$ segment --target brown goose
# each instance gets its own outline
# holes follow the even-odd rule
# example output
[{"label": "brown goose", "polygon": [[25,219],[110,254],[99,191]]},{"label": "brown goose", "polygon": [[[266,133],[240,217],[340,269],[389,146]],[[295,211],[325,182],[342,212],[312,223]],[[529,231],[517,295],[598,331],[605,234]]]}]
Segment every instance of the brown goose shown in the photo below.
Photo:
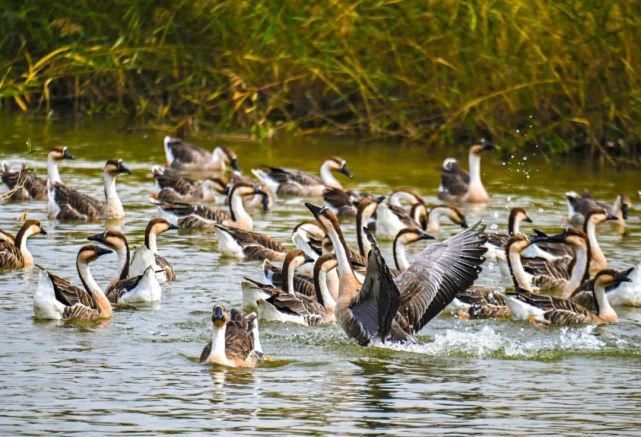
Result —
[{"label": "brown goose", "polygon": [[439,190],[438,198],[444,201],[451,202],[485,203],[489,202],[489,196],[481,180],[481,154],[486,151],[493,150],[495,146],[482,139],[481,142],[472,146],[469,152],[469,174],[461,169],[456,159],[452,158],[448,158],[443,162],[441,180],[441,184]]},{"label": "brown goose", "polygon": [[214,224],[220,224],[249,231],[253,230],[253,220],[245,209],[243,202],[244,197],[256,194],[267,195],[264,191],[257,187],[248,183],[241,182],[233,185],[229,190],[228,198],[229,208],[229,212],[216,208],[212,208],[202,205],[195,205],[184,203],[166,203],[161,202],[159,205],[162,210],[168,213],[178,216],[177,225],[181,228],[203,230],[214,229]]},{"label": "brown goose", "polygon": [[352,174],[347,168],[346,161],[339,157],[331,157],[322,164],[320,170],[320,178],[310,173],[300,170],[266,166],[262,169],[253,169],[252,173],[274,193],[277,195],[289,195],[305,197],[322,197],[323,191],[327,188],[334,188],[343,189],[342,185],[333,175],[332,171],[337,171],[342,173],[351,178]]},{"label": "brown goose", "polygon": [[33,257],[27,246],[27,241],[30,236],[38,234],[47,235],[46,231],[42,228],[40,222],[36,220],[27,220],[21,227],[15,238],[7,233],[3,233],[4,237],[0,242],[0,269],[12,269],[29,268],[33,266]]},{"label": "brown goose", "polygon": [[124,210],[116,189],[116,177],[121,174],[131,174],[130,169],[123,164],[122,160],[108,160],[105,165],[103,173],[104,177],[106,203],[102,201],[78,191],[59,182],[48,182],[48,211],[51,218],[62,220],[95,221],[102,218],[113,219],[124,219]]},{"label": "brown goose", "polygon": [[176,274],[173,268],[166,258],[162,257],[158,251],[157,240],[158,236],[170,230],[179,229],[174,225],[162,218],[156,218],[149,221],[146,227],[144,244],[136,249],[132,257],[129,269],[129,275],[134,276],[143,275],[150,265],[157,274],[157,278],[159,282],[172,281],[176,281]]},{"label": "brown goose", "polygon": [[223,203],[227,193],[228,185],[221,179],[217,177],[210,177],[201,181],[196,181],[176,173],[166,168],[156,166],[152,168],[152,173],[161,191],[154,196],[156,200],[167,202],[174,202],[193,203],[202,202]]},{"label": "brown goose", "polygon": [[88,265],[107,253],[112,251],[95,245],[89,245],[81,248],[76,259],[76,264],[79,276],[84,288],[75,286],[65,279],[43,269],[40,273],[38,285],[33,300],[34,316],[40,319],[70,319],[95,320],[112,318],[112,308],[102,289],[98,285],[94,279]]},{"label": "brown goose", "polygon": [[305,203],[332,241],[338,262],[339,294],[336,309],[336,318],[347,335],[362,345],[367,345],[376,337],[383,341],[389,340],[399,342],[413,341],[413,336],[448,305],[458,292],[471,286],[481,270],[485,243],[484,228],[478,224],[443,242],[431,245],[420,254],[407,270],[394,279],[379,251],[375,238],[368,233],[372,249],[369,254],[366,277],[362,285],[357,279],[348,258],[346,244],[336,216],[331,210]]},{"label": "brown goose", "polygon": [[625,274],[609,269],[605,269],[596,274],[594,280],[593,295],[598,307],[595,313],[570,300],[547,295],[541,295],[517,289],[515,293],[506,296],[506,302],[514,318],[518,320],[528,320],[545,324],[568,325],[617,323],[618,319],[617,314],[609,304],[605,290],[609,287],[614,287],[623,282],[631,281]]},{"label": "brown goose", "polygon": [[228,164],[235,170],[240,171],[237,161],[237,156],[233,150],[223,147],[216,147],[212,153],[185,142],[182,139],[166,136],[163,142],[167,163],[170,167],[188,170],[204,170],[224,172]]},{"label": "brown goose", "polygon": [[157,272],[150,265],[141,275],[131,276],[129,270],[130,253],[127,239],[122,233],[115,231],[107,231],[88,237],[89,240],[97,242],[115,251],[118,256],[118,268],[115,275],[108,285],[105,293],[109,301],[113,303],[130,303],[134,304],[141,303],[157,302],[161,300],[162,291],[156,276]]},{"label": "brown goose", "polygon": [[213,329],[211,340],[204,348],[200,357],[200,363],[215,364],[230,367],[255,367],[257,363],[263,359],[263,355],[258,336],[258,321],[255,313],[245,316],[233,308],[229,319],[224,308],[217,304],[213,309],[212,317]]},{"label": "brown goose", "polygon": [[628,217],[629,209],[633,206],[630,197],[625,194],[619,194],[612,205],[594,199],[588,190],[584,190],[582,197],[574,192],[570,192],[566,193],[566,198],[568,206],[568,219],[571,225],[579,227],[583,225],[586,218],[591,210],[596,208],[600,209],[602,208],[606,209],[607,213],[616,217],[608,222],[619,231],[624,231],[626,221]]},{"label": "brown goose", "polygon": [[[12,172],[6,164],[3,164],[1,175],[2,182],[13,192],[9,197],[10,200],[22,201],[23,200],[47,200],[47,180],[37,176],[23,164],[20,170]],[[47,157],[48,180],[55,182],[61,182],[57,164],[57,162],[66,159],[75,159],[69,152],[66,146],[51,149]]]},{"label": "brown goose", "polygon": [[304,263],[310,261],[303,252],[297,249],[289,252],[283,264],[283,289],[270,284],[264,284],[245,277],[246,283],[243,287],[243,300],[244,308],[257,307],[259,316],[264,320],[268,320],[294,323],[309,326],[314,326],[319,324],[328,323],[325,309],[316,299],[312,284],[311,297],[294,289],[294,282],[295,270]]}]

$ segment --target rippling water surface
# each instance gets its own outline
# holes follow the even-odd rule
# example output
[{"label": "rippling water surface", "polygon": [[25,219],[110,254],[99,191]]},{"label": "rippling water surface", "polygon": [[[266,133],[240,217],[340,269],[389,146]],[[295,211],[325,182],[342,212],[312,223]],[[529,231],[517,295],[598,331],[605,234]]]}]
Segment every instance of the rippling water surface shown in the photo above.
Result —
[{"label": "rippling water surface", "polygon": [[[469,321],[441,316],[419,334],[420,345],[405,348],[357,347],[336,327],[308,328],[270,323],[261,323],[262,346],[272,361],[254,370],[218,368],[200,365],[197,359],[210,334],[210,310],[215,301],[229,307],[241,305],[240,281],[243,276],[261,277],[259,263],[220,259],[213,236],[170,232],[158,239],[161,251],[174,265],[180,280],[164,285],[162,303],[154,308],[119,308],[108,323],[79,325],[33,320],[32,299],[37,283],[37,269],[0,273],[0,402],[0,432],[9,434],[55,431],[219,432],[236,430],[251,434],[266,431],[293,434],[322,434],[483,432],[490,433],[583,433],[603,431],[626,433],[640,430],[641,386],[638,375],[641,362],[641,309],[617,308],[621,322],[615,326],[543,329],[508,321]],[[102,198],[101,168],[107,158],[121,157],[135,172],[119,179],[118,189],[128,214],[123,228],[134,246],[142,243],[147,220],[159,214],[147,201],[155,187],[149,168],[164,161],[160,132],[123,133],[116,122],[53,122],[0,118],[0,158],[11,161],[23,159],[27,139],[35,152],[27,157],[45,175],[43,158],[50,147],[66,143],[79,160],[61,166],[62,181]],[[483,178],[493,201],[485,210],[465,209],[470,223],[482,217],[491,228],[504,228],[510,206],[525,206],[538,227],[551,230],[559,227],[566,213],[564,191],[588,189],[610,202],[620,190],[633,195],[641,186],[638,172],[595,167],[585,162],[549,161],[535,151],[525,156],[486,155],[483,159]],[[433,203],[444,153],[361,140],[293,138],[274,144],[246,141],[240,138],[217,141],[235,148],[244,171],[264,162],[315,170],[326,156],[336,154],[346,158],[356,178],[347,185],[383,194],[399,186],[414,187]],[[104,224],[64,224],[46,219],[46,202],[0,204],[0,228],[16,231],[16,217],[25,211],[42,221],[49,235],[29,240],[36,262],[77,282],[74,257],[88,235],[103,230]],[[641,262],[639,210],[634,208],[624,237],[604,229],[600,242],[612,265],[620,268]],[[284,199],[268,214],[253,212],[258,229],[288,242],[291,227],[300,219],[309,218],[299,199]],[[478,283],[502,288],[508,284],[497,269],[487,264]],[[103,285],[114,271],[115,255],[95,264],[93,270]],[[192,138],[196,144],[213,145],[215,140],[203,134]],[[458,232],[452,225],[444,225],[439,239]],[[382,243],[387,256],[391,255],[391,245]]]}]

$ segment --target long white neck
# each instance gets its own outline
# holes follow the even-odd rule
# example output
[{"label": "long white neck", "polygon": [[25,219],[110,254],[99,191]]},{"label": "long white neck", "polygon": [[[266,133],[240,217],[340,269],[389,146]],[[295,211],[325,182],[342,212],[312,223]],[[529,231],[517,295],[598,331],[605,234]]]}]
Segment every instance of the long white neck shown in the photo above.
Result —
[{"label": "long white neck", "polygon": [[469,158],[469,165],[470,185],[477,185],[482,186],[481,175],[481,159],[479,155],[470,153]]},{"label": "long white neck", "polygon": [[152,253],[157,254],[158,254],[157,243],[157,236],[156,232],[151,228],[146,239],[147,243],[147,247]]},{"label": "long white neck", "polygon": [[27,229],[24,234],[21,240],[19,249],[23,259],[23,267],[29,267],[33,266],[33,257],[29,250],[28,251],[27,242],[28,238],[33,234],[33,229]]},{"label": "long white neck", "polygon": [[299,228],[292,236],[292,240],[296,247],[304,252],[306,256],[307,256],[315,260],[320,256],[316,253],[309,244],[309,243],[303,234],[304,231],[301,231]]},{"label": "long white neck", "polygon": [[399,240],[401,239],[396,239],[394,243],[393,253],[396,266],[399,271],[404,271],[408,268],[410,264],[407,258],[406,254],[405,245]]},{"label": "long white neck", "polygon": [[353,272],[346,249],[342,243],[341,239],[336,231],[333,227],[328,230],[328,235],[332,243],[337,260],[337,269],[339,277],[347,275],[352,275],[353,277]]},{"label": "long white neck", "polygon": [[592,255],[592,262],[600,268],[604,268],[608,266],[607,260],[601,249],[596,236],[596,225],[591,219],[587,224],[586,228],[587,234],[590,244]]},{"label": "long white neck", "polygon": [[262,354],[263,352],[262,346],[260,340],[259,331],[258,320],[255,320],[254,323],[252,330],[253,339],[253,343],[254,345],[253,350]]},{"label": "long white neck", "polygon": [[327,161],[322,164],[320,171],[320,175],[324,185],[328,187],[342,189],[342,185],[334,176],[330,167],[334,163],[331,161]]},{"label": "long white neck", "polygon": [[618,317],[616,313],[609,303],[607,297],[606,292],[604,288],[595,284],[594,286],[595,296],[598,306],[598,316],[603,319],[607,321],[612,322],[617,321]]},{"label": "long white neck", "polygon": [[518,235],[516,234],[520,233],[520,228],[522,219],[520,218],[520,214],[518,214],[514,219],[513,225],[513,229],[507,231],[511,234],[509,235]]},{"label": "long white neck", "polygon": [[514,278],[516,281],[518,286],[523,289],[527,291],[532,291],[531,277],[524,269],[521,261],[521,257],[519,252],[514,250],[510,250],[508,258]]},{"label": "long white neck", "polygon": [[287,289],[286,291],[290,294],[294,294],[294,283],[295,269],[294,265],[290,264],[288,267],[287,272]]},{"label": "long white neck", "polygon": [[227,361],[226,352],[226,324],[221,327],[214,326],[211,341],[212,347],[207,361],[214,361],[223,362]]},{"label": "long white neck", "polygon": [[91,294],[97,306],[97,308],[103,317],[110,317],[112,313],[112,308],[110,303],[104,293],[102,289],[97,283],[94,278],[88,264],[80,261],[77,265],[78,273],[83,283]]},{"label": "long white neck", "polygon": [[571,274],[570,278],[563,289],[563,297],[567,299],[580,286],[586,271],[589,268],[588,263],[588,254],[586,246],[575,246],[576,256],[575,262]]},{"label": "long white neck", "polygon": [[440,219],[441,215],[445,212],[445,208],[441,207],[436,207],[429,211],[428,218],[427,233],[437,233],[440,229]]},{"label": "long white neck", "polygon": [[106,200],[107,206],[107,212],[108,218],[120,218],[124,217],[124,209],[121,202],[116,190],[116,177],[112,176],[106,172],[104,175],[105,193]]},{"label": "long white neck", "polygon": [[60,183],[61,179],[59,173],[57,164],[55,159],[53,159],[51,152],[48,156],[47,161],[47,166],[48,178],[51,183]]},{"label": "long white neck", "polygon": [[327,281],[327,272],[321,269],[319,273],[319,285],[321,294],[325,308],[330,311],[333,312],[336,306],[336,302],[334,298],[330,292],[328,288]]},{"label": "long white neck", "polygon": [[250,215],[246,211],[243,203],[242,196],[237,191],[232,194],[230,202],[230,210],[231,210],[236,222],[244,223],[247,224],[247,228],[250,229],[253,227],[253,221]]},{"label": "long white neck", "polygon": [[116,285],[120,281],[123,274],[124,269],[128,267],[127,262],[128,264],[127,247],[122,247],[115,250],[118,258],[117,263],[118,261],[118,267],[114,276],[108,284],[107,289],[110,289]]}]

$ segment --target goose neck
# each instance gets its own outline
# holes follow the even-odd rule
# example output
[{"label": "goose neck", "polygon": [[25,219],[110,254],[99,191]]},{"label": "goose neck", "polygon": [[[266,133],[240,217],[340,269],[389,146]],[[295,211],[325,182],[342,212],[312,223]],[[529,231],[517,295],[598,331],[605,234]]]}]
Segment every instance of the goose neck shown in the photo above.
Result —
[{"label": "goose neck", "polygon": [[61,180],[56,160],[53,157],[50,152],[47,158],[47,164],[48,180],[52,183],[61,183]]},{"label": "goose neck", "polygon": [[333,165],[332,161],[327,161],[322,164],[320,170],[320,174],[323,184],[328,187],[333,188],[342,189],[343,187],[341,183],[335,178],[332,172],[331,166]]},{"label": "goose neck", "polygon": [[100,287],[95,280],[87,263],[79,261],[77,263],[77,271],[82,283],[86,290],[90,292],[99,312],[100,312],[101,316],[107,318],[112,316],[112,308],[109,301]]}]

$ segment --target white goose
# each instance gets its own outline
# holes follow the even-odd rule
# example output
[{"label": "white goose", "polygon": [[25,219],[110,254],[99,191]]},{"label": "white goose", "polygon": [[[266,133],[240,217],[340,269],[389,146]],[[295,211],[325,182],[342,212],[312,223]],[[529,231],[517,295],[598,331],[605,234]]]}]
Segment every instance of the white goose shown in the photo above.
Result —
[{"label": "white goose", "polygon": [[139,246],[134,252],[129,269],[129,275],[134,276],[143,275],[147,268],[151,267],[157,273],[156,275],[159,282],[176,281],[176,273],[168,261],[160,255],[157,245],[157,237],[167,231],[179,228],[162,218],[157,218],[149,221],[146,228],[144,245]]}]

